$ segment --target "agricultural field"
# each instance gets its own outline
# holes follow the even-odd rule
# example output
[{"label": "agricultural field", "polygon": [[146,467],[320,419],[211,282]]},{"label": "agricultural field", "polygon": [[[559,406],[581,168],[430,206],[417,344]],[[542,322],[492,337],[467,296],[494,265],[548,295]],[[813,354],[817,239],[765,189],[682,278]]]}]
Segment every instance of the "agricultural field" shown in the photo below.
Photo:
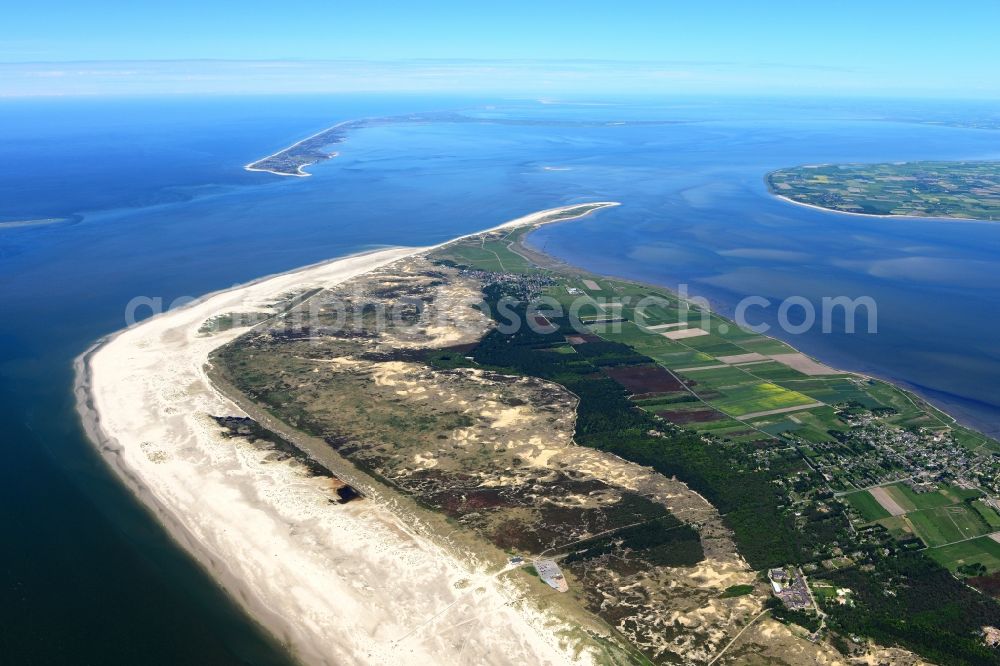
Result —
[{"label": "agricultural field", "polygon": [[915,537],[912,526],[907,521],[905,516],[893,516],[880,519],[876,523],[887,529],[892,538],[901,541],[911,540]]},{"label": "agricultural field", "polygon": [[991,529],[1000,530],[1000,513],[998,513],[996,509],[986,504],[983,500],[978,499],[972,502],[972,507],[977,511],[984,521],[988,524]]},{"label": "agricultural field", "polygon": [[864,520],[871,522],[890,517],[891,514],[867,491],[858,491],[845,495],[844,498],[852,507],[860,513]]},{"label": "agricultural field", "polygon": [[975,511],[962,504],[948,506],[911,512],[906,514],[906,519],[913,527],[916,534],[930,547],[942,546],[989,533],[989,528]]},{"label": "agricultural field", "polygon": [[977,490],[971,490],[945,485],[929,492],[915,492],[907,484],[898,483],[867,490],[853,492],[843,495],[843,499],[868,523],[876,522],[886,528],[896,538],[905,538],[915,534],[931,550],[986,535],[997,530],[1000,523],[1000,515],[978,498],[982,494]]},{"label": "agricultural field", "polygon": [[528,260],[512,251],[510,247],[513,241],[510,236],[512,232],[495,232],[456,243],[450,246],[443,257],[460,264],[476,265],[483,270],[500,272],[523,273],[531,272],[532,266]]},{"label": "agricultural field", "polygon": [[771,192],[792,201],[837,211],[862,214],[977,219],[990,221],[1000,219],[1000,162],[956,162],[924,161],[915,162],[872,164],[810,165],[778,170],[768,174],[766,179]]},{"label": "agricultural field", "polygon": [[[587,333],[628,346],[656,362],[684,384],[674,390],[685,388],[697,402],[696,407],[663,408],[662,404],[649,405],[642,401],[642,407],[680,425],[718,433],[725,430],[749,432],[753,438],[773,437],[785,431],[803,430],[808,438],[829,439],[825,432],[829,427],[844,427],[832,421],[832,412],[818,419],[807,413],[826,404],[814,393],[839,401],[865,395],[846,379],[832,388],[821,378],[811,377],[793,367],[804,357],[781,342],[741,330],[724,319],[685,304],[669,293],[617,280],[582,278],[547,290],[546,295],[555,299],[568,311],[575,308]],[[774,414],[786,412],[803,412],[808,423],[783,418],[767,419]],[[798,391],[796,382],[807,382],[805,391]],[[749,425],[747,419],[764,419],[758,425]],[[695,331],[688,337],[677,337],[682,331]],[[640,308],[630,307],[641,300],[645,304]],[[770,359],[772,355],[783,357],[784,362]],[[593,319],[616,319],[612,323]],[[621,303],[614,308],[606,301]],[[632,393],[645,393],[636,387]]]},{"label": "agricultural field", "polygon": [[[642,409],[676,426],[731,442],[766,447],[792,442],[813,468],[822,471],[834,493],[886,484],[909,476],[916,470],[951,459],[957,467],[976,467],[984,455],[1000,449],[998,443],[963,427],[916,396],[880,380],[840,372],[805,356],[781,341],[740,329],[728,320],[662,289],[537,263],[538,255],[521,243],[523,233],[510,234],[494,233],[449,246],[442,254],[446,259],[479,271],[496,271],[501,264],[516,272],[527,270],[551,280],[540,292],[556,306],[554,316],[568,315],[575,334],[565,337],[578,355],[602,354],[595,361],[604,374],[616,381]],[[924,507],[900,491],[903,512]],[[953,503],[954,498],[922,498],[918,502],[938,502],[935,507]],[[851,411],[867,412],[868,418],[850,420]],[[617,352],[593,342],[620,344]],[[980,474],[989,477],[991,469],[983,467]],[[877,516],[869,510],[866,520]]]},{"label": "agricultural field", "polygon": [[979,497],[983,494],[976,490],[969,490],[951,486],[940,486],[937,490],[930,492],[916,492],[907,485],[902,483],[898,483],[887,487],[886,489],[898,503],[909,511],[931,509],[956,504],[968,499]]},{"label": "agricultural field", "polygon": [[657,365],[629,365],[608,368],[604,368],[604,372],[615,381],[620,384],[630,393],[634,395],[658,394],[684,391],[684,384],[665,369]]},{"label": "agricultural field", "polygon": [[972,565],[977,563],[983,565],[988,572],[995,572],[1000,571],[1000,542],[988,536],[978,538],[937,548],[932,548],[927,551],[931,558],[943,566],[953,571],[962,566]]},{"label": "agricultural field", "polygon": [[739,417],[748,417],[808,405],[817,405],[816,401],[802,394],[770,382],[752,381],[745,384],[718,387],[720,396],[712,402],[713,406],[730,416]]}]

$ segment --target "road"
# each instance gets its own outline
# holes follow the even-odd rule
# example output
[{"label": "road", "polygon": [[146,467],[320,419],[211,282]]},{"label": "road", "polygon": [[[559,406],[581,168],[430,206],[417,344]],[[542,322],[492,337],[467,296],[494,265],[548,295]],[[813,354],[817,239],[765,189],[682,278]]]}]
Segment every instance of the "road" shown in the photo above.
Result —
[{"label": "road", "polygon": [[719,653],[718,652],[706,666],[713,666],[724,654],[732,645],[736,643],[743,634],[746,631],[762,617],[769,612],[769,609],[765,609],[751,620]]}]

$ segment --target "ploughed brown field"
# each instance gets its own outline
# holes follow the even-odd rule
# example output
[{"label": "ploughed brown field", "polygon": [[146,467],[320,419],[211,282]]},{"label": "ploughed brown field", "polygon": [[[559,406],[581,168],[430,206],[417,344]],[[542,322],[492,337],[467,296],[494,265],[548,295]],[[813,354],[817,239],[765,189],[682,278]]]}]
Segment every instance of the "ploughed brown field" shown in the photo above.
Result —
[{"label": "ploughed brown field", "polygon": [[685,390],[685,386],[661,366],[645,365],[643,366],[623,366],[602,368],[605,373],[631,393],[635,395],[674,392]]},{"label": "ploughed brown field", "polygon": [[716,410],[712,409],[706,409],[702,410],[687,410],[683,411],[677,410],[655,412],[658,416],[672,423],[679,424],[684,424],[713,421],[723,419],[724,415]]},{"label": "ploughed brown field", "polygon": [[542,315],[534,315],[533,320],[536,327],[538,327],[541,332],[552,332],[556,330],[553,324],[549,320],[549,319]]},{"label": "ploughed brown field", "polygon": [[986,576],[980,576],[966,579],[966,582],[987,594],[996,598],[1000,599],[1000,573],[996,573]]}]

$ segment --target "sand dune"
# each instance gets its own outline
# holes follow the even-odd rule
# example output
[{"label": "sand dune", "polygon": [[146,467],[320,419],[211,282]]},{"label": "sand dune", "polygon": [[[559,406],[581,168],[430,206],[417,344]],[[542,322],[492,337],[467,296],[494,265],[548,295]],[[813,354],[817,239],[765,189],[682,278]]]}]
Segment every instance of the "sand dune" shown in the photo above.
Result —
[{"label": "sand dune", "polygon": [[[311,664],[398,663],[465,664],[548,664],[587,661],[587,656],[565,652],[555,635],[562,625],[518,601],[511,583],[446,551],[396,515],[388,504],[371,498],[343,505],[331,503],[328,480],[307,476],[291,463],[266,460],[267,452],[248,443],[223,437],[211,416],[244,415],[242,411],[213,387],[204,370],[210,352],[246,331],[244,327],[207,335],[198,329],[215,316],[264,308],[284,294],[314,287],[328,287],[421,250],[398,247],[336,260],[210,295],[190,305],[147,320],[100,343],[78,360],[77,400],[86,429],[110,465],[176,538],[254,617],[287,644],[300,661]],[[535,223],[554,211],[543,211],[502,226]]]}]

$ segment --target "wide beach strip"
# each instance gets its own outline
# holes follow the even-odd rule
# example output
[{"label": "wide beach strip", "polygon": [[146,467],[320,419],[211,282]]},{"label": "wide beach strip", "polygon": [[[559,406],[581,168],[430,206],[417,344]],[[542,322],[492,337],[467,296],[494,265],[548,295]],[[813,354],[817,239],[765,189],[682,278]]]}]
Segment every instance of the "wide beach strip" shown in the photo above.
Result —
[{"label": "wide beach strip", "polygon": [[[564,651],[553,633],[562,627],[518,603],[501,578],[460,561],[395,515],[386,504],[368,500],[340,505],[332,504],[328,479],[308,476],[300,466],[268,460],[268,452],[224,437],[212,417],[246,415],[212,386],[204,369],[210,352],[246,332],[241,326],[206,335],[205,323],[235,312],[263,311],[292,293],[329,287],[424,249],[396,248],[340,259],[211,295],[197,302],[150,319],[103,342],[78,361],[78,405],[89,434],[119,476],[170,531],[250,614],[287,644],[300,661],[313,664],[387,663],[463,663],[463,653],[492,664],[587,662],[587,654],[573,656]],[[506,227],[565,219],[579,206],[542,211],[502,226]],[[455,619],[476,620],[453,632]],[[578,210],[583,214],[609,203]]]}]

